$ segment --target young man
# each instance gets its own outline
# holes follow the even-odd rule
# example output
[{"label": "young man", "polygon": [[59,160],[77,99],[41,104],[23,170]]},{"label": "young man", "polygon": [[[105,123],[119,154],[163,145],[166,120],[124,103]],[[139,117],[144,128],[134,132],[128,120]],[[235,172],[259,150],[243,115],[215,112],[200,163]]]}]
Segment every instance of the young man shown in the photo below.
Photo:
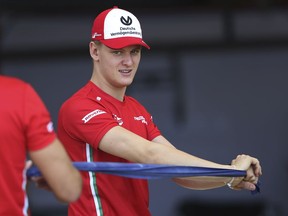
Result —
[{"label": "young man", "polygon": [[[182,186],[197,189],[205,189],[221,187],[230,182],[235,189],[243,189],[254,190],[261,172],[261,167],[258,159],[245,155],[240,155],[232,162],[233,166],[219,164],[199,158],[176,149],[161,133],[153,121],[152,117],[136,99],[125,95],[127,87],[132,83],[140,61],[142,47],[150,48],[142,39],[142,35],[140,23],[134,15],[127,11],[115,7],[104,11],[97,16],[92,27],[91,41],[89,45],[91,57],[93,61],[93,70],[91,80],[64,103],[59,111],[58,134],[73,161],[84,161],[91,162],[95,161],[108,162],[130,162],[154,164],[170,164],[232,169],[247,170],[247,178],[217,178],[213,177],[183,178],[173,179]],[[77,201],[69,205],[69,216],[79,215],[116,216],[122,215],[129,216],[139,215],[144,216],[151,215],[149,211],[149,198],[147,180],[127,178],[90,172],[83,172],[84,185],[83,192]]]},{"label": "young man", "polygon": [[82,181],[80,173],[72,166],[71,161],[68,155],[60,142],[57,138],[48,112],[44,104],[33,88],[27,83],[16,78],[0,75],[0,99],[1,103],[0,110],[0,117],[1,121],[0,128],[0,186],[1,190],[0,197],[0,215],[29,215],[28,202],[26,191],[26,161],[27,152],[32,160],[39,168],[48,184],[59,200],[65,202],[71,202],[76,200],[80,195],[82,188]]}]

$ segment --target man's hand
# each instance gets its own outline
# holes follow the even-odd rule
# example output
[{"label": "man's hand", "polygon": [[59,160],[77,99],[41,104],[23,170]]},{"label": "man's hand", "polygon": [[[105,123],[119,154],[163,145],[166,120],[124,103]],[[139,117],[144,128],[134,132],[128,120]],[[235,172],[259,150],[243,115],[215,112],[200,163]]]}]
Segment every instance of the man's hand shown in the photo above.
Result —
[{"label": "man's hand", "polygon": [[[254,177],[258,177],[262,175],[262,171],[260,163],[258,159],[247,155],[242,154],[237,156],[236,159],[232,160],[231,166],[232,165],[234,165],[237,169],[242,170],[246,170],[247,172],[249,168],[252,168],[253,172],[250,171],[247,175],[249,174],[248,179],[252,178],[254,175]],[[245,179],[247,180],[246,177]]]},{"label": "man's hand", "polygon": [[262,174],[262,169],[259,160],[251,156],[242,154],[237,156],[236,159],[232,160],[232,164],[236,169],[245,170],[246,170],[246,175],[243,179],[235,178],[235,180],[231,185],[231,189],[240,190],[240,189],[244,189],[253,191],[256,189],[256,185],[258,181],[258,179]]},{"label": "man's hand", "polygon": [[[35,183],[36,187],[50,191],[52,191],[52,190],[46,181],[42,176],[36,177],[34,176],[28,179]],[[27,160],[25,166],[25,170],[27,171],[31,166],[32,168],[33,163],[32,160]]]},{"label": "man's hand", "polygon": [[42,176],[38,177],[36,177],[34,176],[29,179],[34,182],[35,182],[36,187],[42,189],[49,190],[47,191],[52,191],[51,187],[49,186],[47,182]]}]

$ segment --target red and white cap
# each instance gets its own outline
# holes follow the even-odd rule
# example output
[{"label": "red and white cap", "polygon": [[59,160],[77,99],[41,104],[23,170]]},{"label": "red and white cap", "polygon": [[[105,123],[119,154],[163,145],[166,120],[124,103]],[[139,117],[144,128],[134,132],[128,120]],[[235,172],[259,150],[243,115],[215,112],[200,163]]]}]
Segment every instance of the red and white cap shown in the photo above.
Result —
[{"label": "red and white cap", "polygon": [[95,18],[92,29],[91,35],[92,41],[96,40],[113,49],[120,49],[127,46],[134,45],[140,45],[150,49],[150,48],[142,39],[142,32],[140,23],[136,17],[131,13],[125,10],[120,9],[116,6],[113,7],[102,12]]}]

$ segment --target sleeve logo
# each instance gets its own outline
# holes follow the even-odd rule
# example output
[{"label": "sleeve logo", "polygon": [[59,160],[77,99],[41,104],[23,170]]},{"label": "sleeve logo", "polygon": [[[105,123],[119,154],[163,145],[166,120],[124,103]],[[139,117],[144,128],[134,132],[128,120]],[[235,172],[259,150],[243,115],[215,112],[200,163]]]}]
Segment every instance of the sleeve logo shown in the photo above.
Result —
[{"label": "sleeve logo", "polygon": [[93,111],[84,116],[82,119],[84,122],[85,123],[86,123],[96,116],[106,113],[106,112],[102,110],[97,109]]}]

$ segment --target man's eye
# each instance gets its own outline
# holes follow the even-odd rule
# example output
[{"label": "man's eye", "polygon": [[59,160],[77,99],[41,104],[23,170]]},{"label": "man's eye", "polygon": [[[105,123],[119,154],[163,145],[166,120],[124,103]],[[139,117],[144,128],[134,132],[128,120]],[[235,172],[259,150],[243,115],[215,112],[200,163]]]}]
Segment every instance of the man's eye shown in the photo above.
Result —
[{"label": "man's eye", "polygon": [[137,54],[141,51],[138,49],[136,49],[132,51],[133,54]]}]

